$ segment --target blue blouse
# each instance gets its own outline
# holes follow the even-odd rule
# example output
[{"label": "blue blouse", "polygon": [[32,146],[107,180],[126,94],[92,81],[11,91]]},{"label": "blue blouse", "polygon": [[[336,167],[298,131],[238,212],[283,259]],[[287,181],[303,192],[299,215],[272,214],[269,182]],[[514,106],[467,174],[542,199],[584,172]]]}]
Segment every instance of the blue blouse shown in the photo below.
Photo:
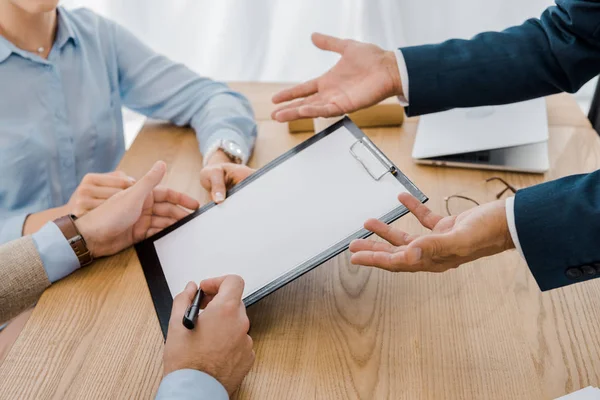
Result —
[{"label": "blue blouse", "polygon": [[59,6],[57,36],[47,60],[18,48],[0,35],[0,244],[19,237],[28,214],[66,204],[85,174],[92,172],[109,172],[115,169],[124,153],[124,140],[121,107],[125,106],[152,118],[169,120],[178,125],[191,125],[196,131],[201,151],[205,151],[224,138],[236,142],[249,156],[257,136],[251,108],[247,100],[221,83],[199,76],[187,68],[155,53],[122,27],[85,9],[70,11]]}]

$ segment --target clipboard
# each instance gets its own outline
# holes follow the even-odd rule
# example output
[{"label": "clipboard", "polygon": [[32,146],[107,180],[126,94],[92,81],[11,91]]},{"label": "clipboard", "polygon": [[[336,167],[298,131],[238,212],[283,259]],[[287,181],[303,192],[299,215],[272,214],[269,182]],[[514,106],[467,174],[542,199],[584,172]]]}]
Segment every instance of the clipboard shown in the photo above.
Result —
[{"label": "clipboard", "polygon": [[163,334],[166,338],[169,320],[174,296],[183,290],[187,282],[233,273],[241,275],[247,283],[242,300],[247,307],[253,304],[347,249],[352,240],[372,235],[361,226],[366,219],[373,217],[389,224],[407,213],[407,209],[397,201],[397,193],[407,191],[422,202],[429,200],[371,141],[347,116],[346,117],[277,158],[228,191],[226,201],[219,205],[209,203],[175,224],[135,246],[151,295]]}]

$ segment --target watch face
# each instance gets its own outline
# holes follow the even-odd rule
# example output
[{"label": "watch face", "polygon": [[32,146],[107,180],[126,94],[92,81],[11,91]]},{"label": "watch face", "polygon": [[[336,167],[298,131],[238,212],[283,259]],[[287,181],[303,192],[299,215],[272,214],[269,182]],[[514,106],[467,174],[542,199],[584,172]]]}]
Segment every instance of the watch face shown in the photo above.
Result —
[{"label": "watch face", "polygon": [[232,160],[233,161],[237,163],[241,163],[242,161],[242,157],[243,153],[241,147],[236,143],[232,141],[228,140],[227,140],[223,142],[223,150]]}]

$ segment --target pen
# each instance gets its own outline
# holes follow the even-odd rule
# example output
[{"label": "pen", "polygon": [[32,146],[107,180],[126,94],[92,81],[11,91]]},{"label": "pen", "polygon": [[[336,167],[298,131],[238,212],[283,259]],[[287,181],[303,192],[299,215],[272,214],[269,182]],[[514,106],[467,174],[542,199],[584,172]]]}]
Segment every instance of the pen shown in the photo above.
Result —
[{"label": "pen", "polygon": [[204,295],[204,293],[199,287],[197,292],[192,303],[188,307],[184,315],[183,320],[183,324],[186,328],[191,330],[194,329],[196,320],[198,316],[200,309],[200,304]]}]

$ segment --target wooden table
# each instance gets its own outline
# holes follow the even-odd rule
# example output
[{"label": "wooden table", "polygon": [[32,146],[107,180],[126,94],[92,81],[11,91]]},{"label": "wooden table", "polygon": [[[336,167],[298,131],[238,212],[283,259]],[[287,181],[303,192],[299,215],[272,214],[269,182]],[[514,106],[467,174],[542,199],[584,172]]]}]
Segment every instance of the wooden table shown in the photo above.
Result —
[{"label": "wooden table", "polygon": [[[398,399],[549,399],[589,385],[600,385],[600,279],[541,294],[521,256],[514,251],[481,260],[443,274],[397,274],[351,265],[345,252],[248,309],[258,358],[236,398],[243,399],[391,398]],[[152,398],[162,377],[162,336],[140,265],[132,249],[82,270],[45,291],[27,325],[0,368],[0,399]],[[544,176],[500,173],[513,184],[521,187],[570,174],[595,170],[600,167],[600,141],[572,98],[566,94],[549,98],[551,171]],[[194,135],[188,129],[152,124],[145,127],[119,166],[133,177],[140,177],[155,160],[163,159],[170,165],[165,184],[206,201],[207,197],[197,182],[201,161]],[[402,128],[371,129],[366,132],[430,198],[429,206],[442,213],[444,197],[467,185],[497,173],[418,166],[409,159],[418,119],[408,119]],[[278,85],[234,84],[254,101],[259,122],[259,136],[252,164],[257,168],[307,138],[308,134],[289,136],[286,126],[269,120],[270,94],[278,89]],[[395,222],[398,226],[416,233],[422,230],[412,215]]]}]

